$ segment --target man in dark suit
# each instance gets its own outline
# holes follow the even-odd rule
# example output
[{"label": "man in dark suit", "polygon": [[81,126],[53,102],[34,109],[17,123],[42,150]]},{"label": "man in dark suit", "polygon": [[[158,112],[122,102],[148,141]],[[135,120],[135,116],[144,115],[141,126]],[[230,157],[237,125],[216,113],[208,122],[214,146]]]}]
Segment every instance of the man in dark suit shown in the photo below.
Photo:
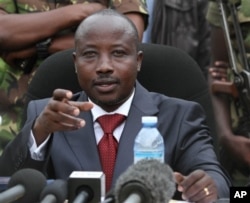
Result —
[{"label": "man in dark suit", "polygon": [[175,178],[178,185],[178,191],[182,192],[182,198],[190,201],[202,203],[211,202],[220,197],[228,197],[230,182],[222,170],[216,158],[208,128],[205,124],[204,112],[199,104],[169,97],[153,92],[149,92],[136,81],[137,74],[140,70],[143,54],[138,48],[139,39],[136,29],[132,23],[125,17],[111,10],[104,10],[89,17],[78,27],[75,38],[75,46],[76,50],[73,56],[80,86],[82,87],[83,91],[73,95],[71,91],[60,89],[55,90],[51,98],[29,102],[28,117],[26,123],[18,136],[6,148],[2,155],[0,162],[1,166],[0,175],[10,175],[19,169],[25,167],[33,167],[45,173],[48,178],[59,178],[66,179],[72,171],[80,170],[85,171],[101,171],[102,169],[97,146],[101,139],[103,132],[96,119],[104,114],[111,114],[118,113],[126,116],[126,120],[115,129],[114,135],[119,144],[116,159],[113,176],[113,186],[117,179],[133,162],[133,150],[134,140],[141,127],[141,116],[158,116],[158,128],[164,138],[165,146],[165,162],[171,166],[175,172]]}]

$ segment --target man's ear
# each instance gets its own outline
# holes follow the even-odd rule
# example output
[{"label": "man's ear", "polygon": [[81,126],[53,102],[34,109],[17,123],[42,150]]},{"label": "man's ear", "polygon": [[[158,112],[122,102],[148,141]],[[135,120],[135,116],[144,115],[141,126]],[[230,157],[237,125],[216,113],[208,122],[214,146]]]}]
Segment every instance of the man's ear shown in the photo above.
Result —
[{"label": "man's ear", "polygon": [[137,65],[137,71],[139,72],[141,69],[141,64],[139,62]]},{"label": "man's ear", "polygon": [[75,60],[76,62],[76,53],[74,51],[73,54],[72,53],[74,62],[75,73],[77,73],[77,68]]},{"label": "man's ear", "polygon": [[74,68],[75,68],[75,72],[77,75],[77,67],[75,63]]},{"label": "man's ear", "polygon": [[141,51],[140,50],[137,54],[137,71],[139,72],[141,70],[141,66],[143,58],[143,52]]}]

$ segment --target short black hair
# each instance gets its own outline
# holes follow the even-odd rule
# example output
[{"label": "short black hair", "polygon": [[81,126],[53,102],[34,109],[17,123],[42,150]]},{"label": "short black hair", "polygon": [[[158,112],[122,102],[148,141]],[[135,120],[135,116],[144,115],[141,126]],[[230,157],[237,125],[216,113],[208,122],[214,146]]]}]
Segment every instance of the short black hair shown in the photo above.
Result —
[{"label": "short black hair", "polygon": [[92,14],[83,20],[79,25],[76,31],[75,35],[75,39],[76,41],[78,36],[81,36],[82,31],[82,27],[84,26],[85,21],[92,17],[93,16],[110,16],[119,17],[123,19],[129,24],[131,29],[127,29],[126,31],[134,38],[137,49],[138,49],[139,41],[140,43],[138,32],[136,27],[132,21],[129,18],[122,14],[112,9],[105,9],[101,10]]}]

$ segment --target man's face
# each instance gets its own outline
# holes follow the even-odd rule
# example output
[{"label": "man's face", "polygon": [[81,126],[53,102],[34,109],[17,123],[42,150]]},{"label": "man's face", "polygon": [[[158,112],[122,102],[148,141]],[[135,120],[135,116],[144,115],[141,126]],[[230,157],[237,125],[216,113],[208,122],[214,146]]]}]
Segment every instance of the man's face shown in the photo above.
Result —
[{"label": "man's face", "polygon": [[119,107],[131,94],[133,90],[138,71],[139,71],[142,58],[142,52],[137,53],[135,42],[134,38],[126,32],[126,23],[124,26],[124,21],[105,16],[104,19],[97,18],[95,22],[88,26],[87,30],[81,37],[76,46],[75,63],[77,73],[79,82],[82,88],[87,94],[91,100],[107,111],[112,111]]}]

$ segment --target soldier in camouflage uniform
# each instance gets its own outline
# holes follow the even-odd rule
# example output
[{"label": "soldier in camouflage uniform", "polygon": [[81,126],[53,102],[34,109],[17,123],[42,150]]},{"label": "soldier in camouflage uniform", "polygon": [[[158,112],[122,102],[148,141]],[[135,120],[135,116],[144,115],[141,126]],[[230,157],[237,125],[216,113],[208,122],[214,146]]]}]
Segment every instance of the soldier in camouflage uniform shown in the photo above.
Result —
[{"label": "soldier in camouflage uniform", "polygon": [[145,0],[95,0],[56,0],[52,1],[42,0],[0,0],[0,84],[0,115],[3,123],[0,126],[0,154],[7,142],[13,138],[21,126],[22,111],[25,103],[25,93],[30,80],[40,62],[49,55],[58,51],[74,47],[74,32],[77,26],[84,18],[92,13],[104,8],[109,7],[115,9],[129,17],[135,24],[142,40],[142,34],[146,26],[148,15]]},{"label": "soldier in camouflage uniform", "polygon": [[[215,93],[211,91],[212,100],[214,105],[214,109],[217,115],[216,119],[218,124],[218,132],[220,143],[221,161],[229,173],[235,186],[242,186],[249,183],[250,167],[250,140],[248,136],[250,132],[250,120],[248,119],[245,126],[243,127],[239,119],[242,115],[242,105],[235,106],[236,99],[225,93]],[[217,81],[227,82],[234,81],[234,75],[228,65],[230,61],[230,55],[228,51],[222,27],[222,17],[219,9],[219,5],[215,2],[210,2],[207,17],[212,26],[212,52],[214,60],[214,64],[209,70],[209,81],[211,86]],[[235,4],[237,9],[238,21],[241,28],[244,45],[246,52],[246,58],[250,53],[250,0],[228,0]],[[233,29],[232,22],[232,17],[228,9],[226,10],[231,40],[235,55],[237,70],[243,69],[238,50],[236,47],[236,40]]]}]

